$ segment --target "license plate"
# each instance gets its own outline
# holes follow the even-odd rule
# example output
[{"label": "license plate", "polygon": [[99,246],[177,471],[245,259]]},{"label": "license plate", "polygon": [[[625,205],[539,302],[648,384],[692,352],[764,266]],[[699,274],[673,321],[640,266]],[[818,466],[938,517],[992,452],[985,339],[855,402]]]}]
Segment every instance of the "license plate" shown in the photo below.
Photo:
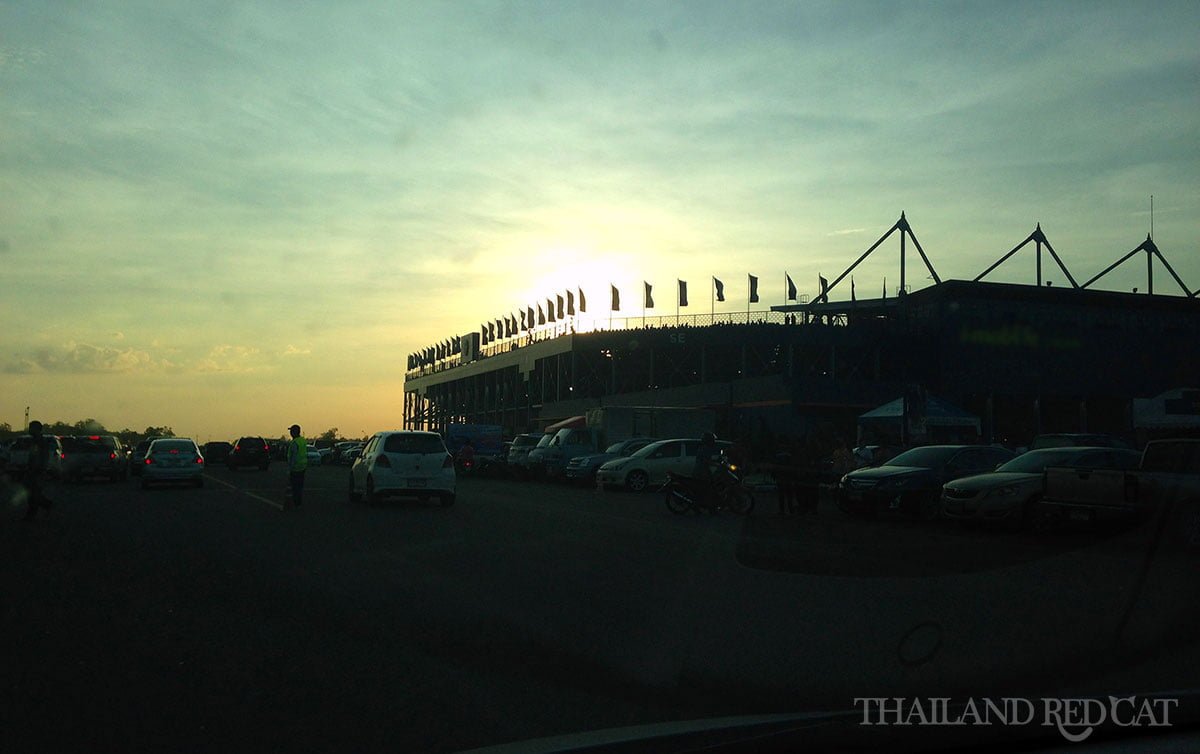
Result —
[{"label": "license plate", "polygon": [[407,481],[409,487],[414,488],[426,487],[426,480],[422,478],[409,478]]},{"label": "license plate", "polygon": [[1069,519],[1072,521],[1086,522],[1091,520],[1091,515],[1090,511],[1084,510],[1072,510],[1069,514]]}]

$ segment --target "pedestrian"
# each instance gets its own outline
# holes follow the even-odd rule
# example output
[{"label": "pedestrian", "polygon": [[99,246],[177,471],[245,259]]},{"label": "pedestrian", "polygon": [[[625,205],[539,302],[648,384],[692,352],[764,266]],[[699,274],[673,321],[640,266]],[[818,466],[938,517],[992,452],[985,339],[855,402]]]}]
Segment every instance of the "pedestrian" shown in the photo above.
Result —
[{"label": "pedestrian", "polygon": [[778,508],[779,517],[788,517],[794,513],[796,506],[795,458],[786,441],[782,441],[777,444],[771,463],[767,465],[770,469],[776,485]]},{"label": "pedestrian", "polygon": [[43,435],[43,424],[36,420],[29,423],[29,433],[31,440],[27,460],[25,465],[23,482],[26,489],[28,507],[24,520],[32,522],[39,507],[49,510],[52,504],[51,500],[45,496],[43,486],[49,463],[50,445]]},{"label": "pedestrian", "polygon": [[292,507],[300,507],[302,503],[305,475],[307,467],[307,442],[301,434],[301,429],[299,425],[293,424],[289,429],[292,438],[287,447],[287,459],[289,479],[289,486],[292,502]]},{"label": "pedestrian", "polygon": [[821,479],[823,474],[824,456],[822,446],[814,435],[810,435],[803,447],[797,454],[797,470],[795,495],[797,503],[797,512],[804,514],[817,514]]}]

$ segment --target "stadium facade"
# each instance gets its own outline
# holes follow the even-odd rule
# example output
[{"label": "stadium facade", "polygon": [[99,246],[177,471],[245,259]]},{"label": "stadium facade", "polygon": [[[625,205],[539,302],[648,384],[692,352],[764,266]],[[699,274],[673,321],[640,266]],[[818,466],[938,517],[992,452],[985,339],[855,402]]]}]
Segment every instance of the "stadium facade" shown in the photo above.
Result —
[{"label": "stadium facade", "polygon": [[[854,440],[858,415],[914,391],[950,402],[979,418],[983,440],[1019,445],[1044,432],[1105,432],[1136,438],[1134,404],[1168,396],[1169,412],[1200,415],[1193,389],[1200,383],[1200,302],[1195,296],[1116,292],[1085,288],[986,282],[950,280],[888,298],[832,302],[826,290],[817,300],[735,315],[629,318],[610,328],[600,321],[588,332],[573,332],[571,322],[519,333],[481,348],[448,349],[438,358],[411,360],[405,383],[404,423],[407,428],[443,431],[450,422],[498,423],[509,433],[532,431],[602,405],[658,405],[706,407],[717,410],[721,435],[748,439],[826,432]],[[1040,228],[1026,240],[1038,243],[1040,281],[1042,243]]]}]

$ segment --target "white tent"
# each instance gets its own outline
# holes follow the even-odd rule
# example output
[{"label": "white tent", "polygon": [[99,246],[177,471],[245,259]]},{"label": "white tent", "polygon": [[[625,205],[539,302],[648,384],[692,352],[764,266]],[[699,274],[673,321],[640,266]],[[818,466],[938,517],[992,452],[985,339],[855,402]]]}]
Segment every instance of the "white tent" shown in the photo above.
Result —
[{"label": "white tent", "polygon": [[1133,422],[1135,429],[1200,429],[1200,389],[1190,389],[1182,388],[1165,392],[1153,398],[1145,399],[1133,399]]}]

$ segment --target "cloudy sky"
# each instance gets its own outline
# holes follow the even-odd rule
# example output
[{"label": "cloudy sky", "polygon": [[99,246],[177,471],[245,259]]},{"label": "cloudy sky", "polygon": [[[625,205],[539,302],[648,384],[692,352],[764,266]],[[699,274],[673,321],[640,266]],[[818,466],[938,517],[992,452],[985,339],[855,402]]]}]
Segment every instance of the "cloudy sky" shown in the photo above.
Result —
[{"label": "cloudy sky", "polygon": [[[1092,276],[1145,239],[1153,193],[1155,240],[1190,287],[1200,287],[1200,3],[1068,3],[436,2],[72,3],[8,0],[0,12],[0,422],[20,425],[25,407],[42,420],[97,418],[112,428],[166,424],[205,441],[254,432],[277,436],[288,423],[355,434],[400,426],[406,354],[572,286],[581,286],[604,317],[611,282],[633,303],[642,279],[655,283],[660,314],[674,314],[673,280],[691,281],[693,312],[708,312],[710,275],[726,280],[729,310],[744,309],[746,273],[760,276],[765,305],[781,303],[784,271],[811,294],[819,274],[834,277],[905,213],[942,278],[971,278],[1028,235],[1038,221],[1079,280]],[[888,246],[855,275],[860,297],[898,279],[897,249]],[[1017,256],[988,279],[1030,282],[1035,272],[1032,254]],[[1116,290],[1145,284],[1141,259],[1105,281]]]}]

